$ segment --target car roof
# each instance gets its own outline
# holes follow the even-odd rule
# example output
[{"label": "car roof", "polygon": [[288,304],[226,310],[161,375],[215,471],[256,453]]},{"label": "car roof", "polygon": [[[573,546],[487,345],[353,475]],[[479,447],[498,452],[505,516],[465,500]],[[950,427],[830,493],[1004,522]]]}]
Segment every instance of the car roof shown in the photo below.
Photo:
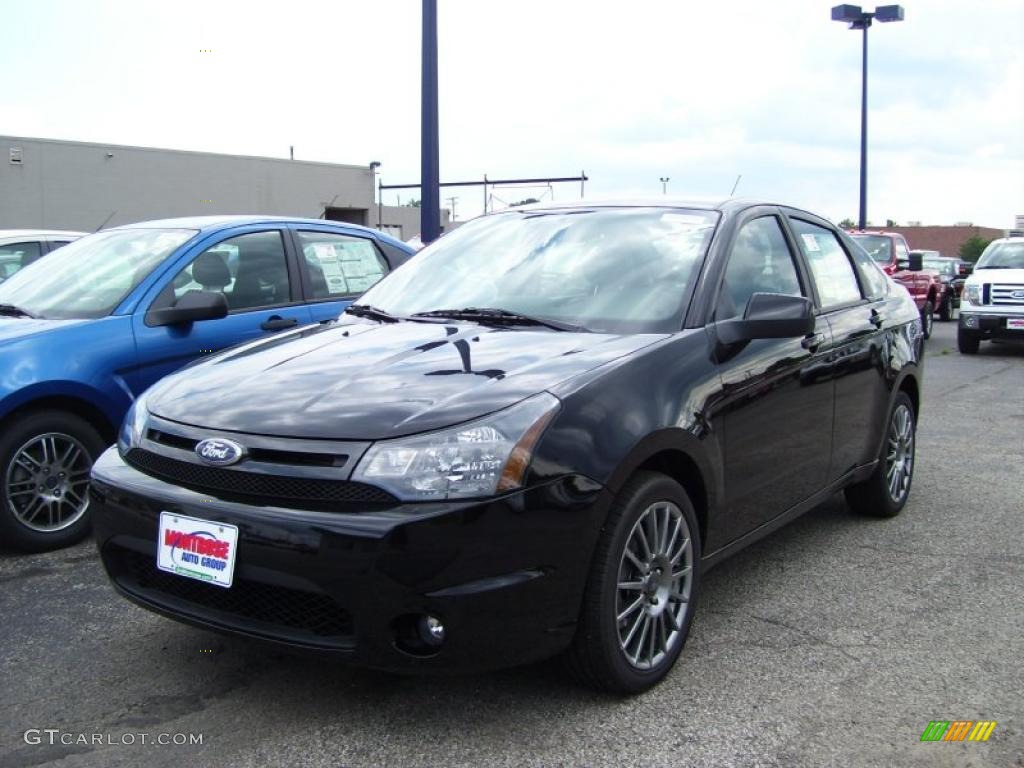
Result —
[{"label": "car roof", "polygon": [[190,229],[204,231],[210,231],[238,225],[269,223],[291,223],[331,225],[363,230],[377,234],[375,230],[360,225],[330,220],[298,217],[266,215],[246,215],[218,215],[182,217],[141,221],[112,227],[108,230],[117,230],[147,228]]},{"label": "car roof", "polygon": [[203,232],[213,232],[231,227],[252,224],[291,224],[326,225],[365,232],[372,235],[376,238],[409,250],[408,246],[390,235],[368,227],[356,224],[331,220],[299,217],[264,215],[210,215],[150,220],[121,225],[103,231],[139,229],[188,229]]},{"label": "car roof", "polygon": [[41,229],[0,229],[0,239],[5,239],[9,237],[27,237],[50,236],[70,236],[79,237],[84,236],[89,233],[76,231]]},{"label": "car roof", "polygon": [[729,197],[704,197],[642,196],[629,198],[591,199],[541,202],[494,212],[499,213],[522,211],[541,211],[574,210],[601,208],[627,208],[631,207],[672,208],[713,211],[731,213],[757,206],[774,206],[807,213],[820,218],[825,217],[786,203],[761,199]]}]

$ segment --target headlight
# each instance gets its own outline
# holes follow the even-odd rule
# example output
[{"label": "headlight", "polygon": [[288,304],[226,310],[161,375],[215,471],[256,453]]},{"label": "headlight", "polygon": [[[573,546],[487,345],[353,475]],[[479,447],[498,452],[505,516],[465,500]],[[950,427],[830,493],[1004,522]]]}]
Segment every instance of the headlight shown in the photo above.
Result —
[{"label": "headlight", "polygon": [[521,487],[535,446],[547,425],[557,412],[560,404],[557,398],[547,393],[542,393],[509,408],[474,422],[427,434],[377,442],[368,450],[353,473],[353,480],[377,486],[406,501],[442,500],[490,496]]},{"label": "headlight", "polygon": [[147,405],[147,393],[144,393],[134,401],[122,424],[118,439],[118,446],[122,453],[140,444],[145,431],[149,415]]},{"label": "headlight", "polygon": [[981,306],[982,303],[981,296],[981,286],[978,284],[965,284],[962,294],[967,303]]}]

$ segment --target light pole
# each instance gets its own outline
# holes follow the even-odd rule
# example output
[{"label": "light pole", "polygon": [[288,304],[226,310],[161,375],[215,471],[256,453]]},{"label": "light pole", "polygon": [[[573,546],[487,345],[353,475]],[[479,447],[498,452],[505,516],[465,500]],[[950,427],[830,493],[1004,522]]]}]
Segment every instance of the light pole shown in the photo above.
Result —
[{"label": "light pole", "polygon": [[440,200],[439,155],[437,6],[437,0],[422,0],[421,140],[421,239],[425,246],[440,236]]},{"label": "light pole", "polygon": [[836,6],[831,9],[831,20],[848,23],[850,29],[859,29],[863,31],[862,44],[862,82],[860,172],[859,228],[863,230],[866,226],[867,140],[867,70],[868,30],[874,18],[883,23],[900,21],[904,20],[904,8],[899,5],[878,6],[873,12],[863,11],[860,6],[846,4]]},{"label": "light pole", "polygon": [[663,191],[663,195],[667,194],[667,184],[670,180],[670,177],[659,177],[659,181],[662,183]]}]

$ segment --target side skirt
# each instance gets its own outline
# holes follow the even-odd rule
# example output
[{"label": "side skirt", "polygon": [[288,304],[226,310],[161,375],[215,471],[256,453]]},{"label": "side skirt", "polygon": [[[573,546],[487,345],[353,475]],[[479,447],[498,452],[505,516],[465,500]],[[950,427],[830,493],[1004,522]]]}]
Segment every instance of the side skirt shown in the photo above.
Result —
[{"label": "side skirt", "polygon": [[756,542],[826,501],[833,495],[847,486],[868,478],[878,464],[878,459],[868,464],[856,467],[817,493],[723,547],[703,557],[701,562],[702,572],[706,572],[735,553]]}]

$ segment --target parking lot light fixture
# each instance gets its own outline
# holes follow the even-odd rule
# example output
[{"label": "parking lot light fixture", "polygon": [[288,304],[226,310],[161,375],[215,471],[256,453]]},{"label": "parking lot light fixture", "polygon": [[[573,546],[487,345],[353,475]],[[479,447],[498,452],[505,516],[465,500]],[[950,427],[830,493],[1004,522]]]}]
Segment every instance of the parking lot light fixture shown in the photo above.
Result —
[{"label": "parking lot light fixture", "polygon": [[659,177],[659,181],[662,183],[663,191],[663,195],[667,193],[667,184],[670,180],[670,177]]},{"label": "parking lot light fixture", "polygon": [[862,42],[862,88],[860,166],[860,178],[859,229],[865,229],[867,220],[866,211],[867,141],[867,73],[868,29],[874,20],[884,23],[904,20],[904,8],[899,5],[878,6],[873,12],[864,11],[860,6],[848,4],[834,6],[831,10],[831,20],[847,23],[851,29],[859,29],[863,31]]}]

